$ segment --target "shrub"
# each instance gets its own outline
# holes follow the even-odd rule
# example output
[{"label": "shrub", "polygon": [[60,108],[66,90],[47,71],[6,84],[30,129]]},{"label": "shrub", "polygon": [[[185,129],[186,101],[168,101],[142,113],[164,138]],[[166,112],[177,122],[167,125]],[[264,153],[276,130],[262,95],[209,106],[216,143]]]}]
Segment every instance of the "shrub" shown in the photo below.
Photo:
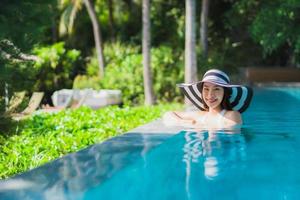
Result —
[{"label": "shrub", "polygon": [[158,101],[164,102],[169,101],[178,100],[180,92],[178,87],[176,87],[176,83],[182,83],[184,80],[184,69],[183,56],[181,51],[175,50],[170,47],[166,46],[159,46],[161,47],[151,49],[151,53],[152,57],[151,58],[151,65],[153,69],[153,75],[154,91]]},{"label": "shrub", "polygon": [[[142,55],[138,47],[117,43],[115,44],[111,44],[105,47],[105,53],[107,64],[104,78],[100,80],[100,87],[108,89],[118,89],[122,91],[123,102],[129,105],[138,104],[142,104],[144,100],[143,72]],[[179,90],[175,84],[183,81],[183,59],[181,51],[175,50],[166,46],[162,46],[157,48],[153,48],[151,51],[152,56],[151,59],[154,92],[159,102],[163,102],[173,100],[178,98]],[[88,69],[89,75],[95,75],[96,70],[92,70],[98,67],[90,62]]]},{"label": "shrub", "polygon": [[92,88],[96,90],[100,90],[100,78],[98,76],[94,76],[90,77],[86,75],[77,75],[74,80],[73,84],[73,88],[75,89],[79,89]]},{"label": "shrub", "polygon": [[35,48],[34,51],[40,59],[36,62],[35,66],[38,71],[38,78],[35,86],[36,90],[40,90],[46,92],[47,96],[51,95],[54,91],[64,88],[71,88],[72,86],[73,80],[75,76],[75,71],[77,66],[80,59],[80,51],[73,49],[66,49],[64,42],[60,42],[49,46]]},{"label": "shrub", "polygon": [[34,78],[36,74],[36,70],[34,69],[32,60],[29,57],[31,56],[25,54],[17,47],[10,41],[6,39],[2,39],[0,42],[0,128],[0,132],[8,130],[12,126],[12,122],[9,117],[5,113],[6,108],[5,101],[6,98],[10,98],[14,92],[18,91],[27,90],[31,90],[34,83]]},{"label": "shrub", "polygon": [[105,72],[105,76],[100,83],[102,88],[111,89],[118,89],[122,91],[123,103],[129,105],[142,103],[144,98],[143,85],[143,69],[141,64],[142,60],[142,56],[139,54],[131,54],[133,55],[128,55],[123,58],[119,65],[114,65],[117,63],[112,63],[108,64]]},{"label": "shrub", "polygon": [[106,107],[97,111],[84,107],[74,110],[68,110],[53,114],[49,114],[45,113],[40,115],[36,115],[26,120],[20,122],[18,130],[13,132],[13,136],[0,136],[0,179],[5,178],[20,173],[38,166],[69,153],[74,152],[93,144],[98,143],[112,137],[123,133],[140,125],[147,123],[160,116],[163,112],[180,108],[180,104],[167,104],[169,105],[148,106],[129,108],[130,107],[121,108],[114,106]]}]

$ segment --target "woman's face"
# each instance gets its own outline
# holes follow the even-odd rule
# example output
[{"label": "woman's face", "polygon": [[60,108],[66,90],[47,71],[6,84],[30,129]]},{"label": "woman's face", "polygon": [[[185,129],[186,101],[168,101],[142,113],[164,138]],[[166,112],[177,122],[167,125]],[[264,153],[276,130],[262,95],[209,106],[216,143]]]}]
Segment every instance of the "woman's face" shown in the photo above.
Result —
[{"label": "woman's face", "polygon": [[202,93],[204,101],[209,108],[214,109],[218,108],[218,106],[221,106],[221,103],[223,99],[224,95],[224,89],[223,87],[210,83],[207,82],[203,83],[203,89]]}]

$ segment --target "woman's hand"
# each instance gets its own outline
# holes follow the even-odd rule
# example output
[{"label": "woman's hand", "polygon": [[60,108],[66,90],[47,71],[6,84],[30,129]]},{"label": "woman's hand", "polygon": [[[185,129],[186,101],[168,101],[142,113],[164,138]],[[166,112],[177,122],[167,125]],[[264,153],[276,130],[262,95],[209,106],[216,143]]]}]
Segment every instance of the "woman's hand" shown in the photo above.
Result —
[{"label": "woman's hand", "polygon": [[190,127],[197,123],[196,122],[196,121],[192,119],[187,119],[182,117],[177,113],[173,111],[168,111],[170,112],[166,112],[163,116],[163,122],[165,125],[176,126],[188,126]]}]

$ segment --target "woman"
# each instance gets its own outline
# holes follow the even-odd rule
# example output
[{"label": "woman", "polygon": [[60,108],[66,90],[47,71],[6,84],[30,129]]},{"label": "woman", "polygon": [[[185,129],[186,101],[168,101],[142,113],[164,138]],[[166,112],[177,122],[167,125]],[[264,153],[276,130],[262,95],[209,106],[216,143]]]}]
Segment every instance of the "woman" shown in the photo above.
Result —
[{"label": "woman", "polygon": [[216,69],[213,69],[206,72],[203,77],[202,81],[196,83],[186,84],[181,84],[177,85],[182,89],[183,92],[188,98],[200,111],[186,112],[180,112],[176,111],[168,112],[163,116],[164,123],[168,125],[178,125],[198,128],[221,129],[242,125],[242,120],[241,113],[246,110],[250,103],[253,93],[251,88],[239,85],[231,85],[230,80],[226,73]]}]

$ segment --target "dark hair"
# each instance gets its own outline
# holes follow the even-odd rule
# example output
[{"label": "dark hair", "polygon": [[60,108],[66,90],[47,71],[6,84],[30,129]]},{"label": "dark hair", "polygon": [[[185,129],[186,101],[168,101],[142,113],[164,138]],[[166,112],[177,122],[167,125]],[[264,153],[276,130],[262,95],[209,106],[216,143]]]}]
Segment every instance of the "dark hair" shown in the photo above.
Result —
[{"label": "dark hair", "polygon": [[228,110],[232,110],[232,107],[229,100],[231,92],[231,90],[229,88],[225,87],[223,87],[224,91],[224,94],[223,99],[221,103],[222,108]]},{"label": "dark hair", "polygon": [[[222,87],[224,90],[224,94],[223,98],[221,102],[221,105],[222,109],[231,110],[232,110],[232,107],[229,100],[231,92],[231,90],[230,89],[226,87]],[[203,99],[203,104],[206,112],[207,110],[208,112],[208,107],[204,100]],[[201,93],[203,93],[203,82],[200,87],[201,87]]]}]

